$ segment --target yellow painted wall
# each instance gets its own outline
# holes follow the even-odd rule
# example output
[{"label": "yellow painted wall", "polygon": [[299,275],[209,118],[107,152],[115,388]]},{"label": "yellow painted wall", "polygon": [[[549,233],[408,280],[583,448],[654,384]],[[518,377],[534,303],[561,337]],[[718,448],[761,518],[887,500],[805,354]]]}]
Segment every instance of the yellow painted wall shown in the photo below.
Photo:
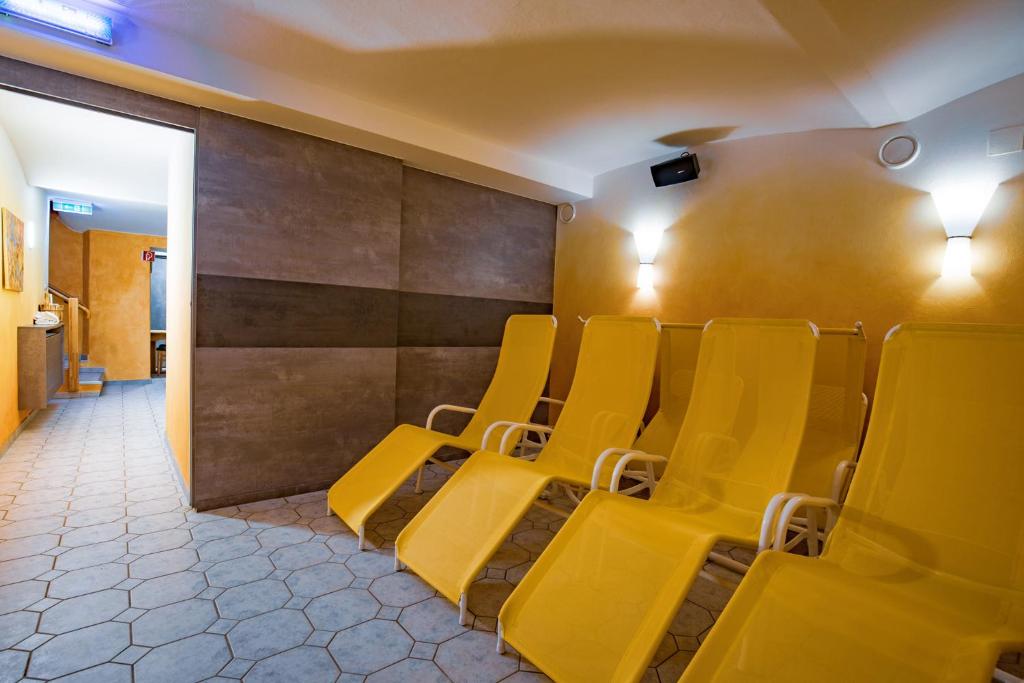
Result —
[{"label": "yellow painted wall", "polygon": [[151,247],[166,247],[166,237],[98,230],[84,232],[87,257],[85,272],[88,305],[91,313],[89,321],[89,365],[106,368],[106,380],[137,380],[150,378],[150,265],[142,260],[141,252]]},{"label": "yellow painted wall", "polygon": [[192,324],[193,260],[193,202],[194,136],[182,134],[171,154],[169,163],[167,265],[167,341],[168,349],[166,391],[166,426],[167,440],[185,486],[190,487],[191,426]]},{"label": "yellow painted wall", "polygon": [[84,234],[73,230],[60,220],[58,213],[51,212],[49,222],[49,283],[53,286],[81,299],[83,304],[88,305],[84,298],[84,288],[83,273],[84,257],[83,253],[84,243]]},{"label": "yellow painted wall", "polygon": [[[703,166],[699,180],[661,189],[653,187],[647,162],[620,169],[598,177],[594,199],[579,203],[576,221],[558,226],[554,310],[560,322],[552,380],[554,396],[566,395],[582,330],[576,314],[615,313],[653,314],[667,322],[702,322],[714,316],[806,317],[823,326],[840,326],[863,320],[869,339],[868,386],[873,386],[883,338],[889,328],[902,321],[974,321],[1024,323],[1024,154],[986,157],[988,130],[1024,123],[1024,77],[1014,78],[952,103],[901,126],[884,129],[829,130],[713,143],[694,148]],[[939,278],[946,236],[929,192],[932,188],[989,177],[1001,182],[974,234],[974,280],[954,285]],[[638,260],[631,232],[648,225],[666,228],[656,262],[657,288],[643,293],[635,288]],[[923,142],[919,160],[904,170],[886,170],[875,159],[879,144],[896,131],[911,131]]]},{"label": "yellow painted wall", "polygon": [[17,326],[32,324],[32,318],[43,298],[47,276],[47,258],[48,227],[45,198],[41,190],[27,185],[23,171],[6,132],[0,126],[0,206],[11,210],[25,223],[25,275],[23,292],[15,292],[0,289],[0,450],[4,447],[28,413],[17,409]]}]

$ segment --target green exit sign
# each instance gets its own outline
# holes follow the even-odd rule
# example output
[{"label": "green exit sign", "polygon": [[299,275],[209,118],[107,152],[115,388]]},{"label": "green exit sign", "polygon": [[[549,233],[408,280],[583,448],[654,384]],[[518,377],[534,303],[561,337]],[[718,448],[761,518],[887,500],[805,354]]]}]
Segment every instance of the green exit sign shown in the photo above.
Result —
[{"label": "green exit sign", "polygon": [[93,205],[89,202],[64,199],[52,199],[51,203],[53,210],[65,213],[71,213],[85,215],[93,215]]}]

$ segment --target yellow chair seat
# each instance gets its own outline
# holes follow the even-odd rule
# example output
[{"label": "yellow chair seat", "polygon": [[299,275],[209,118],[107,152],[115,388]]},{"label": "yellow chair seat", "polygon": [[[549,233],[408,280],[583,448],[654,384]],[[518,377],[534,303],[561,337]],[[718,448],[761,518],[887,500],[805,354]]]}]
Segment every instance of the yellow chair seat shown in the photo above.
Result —
[{"label": "yellow chair seat", "polygon": [[628,681],[640,678],[712,547],[718,540],[757,543],[759,520],[755,515],[707,501],[682,514],[678,509],[602,491],[590,492],[515,590],[516,599],[509,599],[499,616],[507,642],[556,681]]},{"label": "yellow chair seat", "polygon": [[[680,680],[721,682],[784,681],[788,683],[849,682],[895,683],[986,682],[999,649],[994,644],[1008,635],[1002,633],[1008,613],[1015,609],[1020,622],[1020,595],[963,582],[906,564],[890,574],[870,575],[852,572],[834,562],[772,552],[761,554],[714,628],[714,636],[704,643]],[[894,559],[878,558],[882,565]]]},{"label": "yellow chair seat", "polygon": [[359,529],[374,512],[407,480],[411,477],[426,460],[443,447],[453,447],[473,452],[480,444],[462,436],[441,433],[412,425],[404,424],[397,427],[330,488],[328,498],[330,507],[351,529]]}]

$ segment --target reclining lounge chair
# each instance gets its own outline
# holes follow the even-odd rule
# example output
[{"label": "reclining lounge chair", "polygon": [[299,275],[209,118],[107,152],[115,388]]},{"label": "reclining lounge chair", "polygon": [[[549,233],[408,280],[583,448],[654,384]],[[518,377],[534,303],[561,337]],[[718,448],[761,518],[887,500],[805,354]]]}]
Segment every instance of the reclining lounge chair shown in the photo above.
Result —
[{"label": "reclining lounge chair", "polygon": [[499,648],[502,637],[555,681],[638,681],[716,541],[757,547],[764,510],[774,492],[785,491],[799,452],[806,421],[818,336],[815,327],[806,321],[715,320],[708,324],[702,337],[695,381],[685,420],[664,473],[649,501],[602,491],[591,491],[508,599],[499,615]]},{"label": "reclining lounge chair", "polygon": [[[1024,327],[908,324],[893,329],[884,345],[874,409],[856,476],[823,555],[813,559],[776,552],[762,552],[680,680],[694,683],[739,681],[981,683],[991,680],[1000,652],[1024,649],[1024,517],[1020,504],[1024,478]],[[831,500],[809,500],[802,503],[832,509]]]},{"label": "reclining lounge chair", "polygon": [[594,316],[586,323],[573,384],[554,428],[535,425],[507,425],[511,429],[521,428],[551,434],[544,447],[533,462],[486,450],[475,452],[409,523],[396,539],[396,567],[405,564],[452,601],[459,603],[462,623],[466,617],[466,592],[471,582],[550,482],[561,481],[584,486],[590,484],[594,462],[603,449],[629,446],[634,440],[649,398],[658,347],[658,324],[654,319]]},{"label": "reclining lounge chair", "polygon": [[[406,424],[397,427],[338,480],[328,491],[328,507],[350,528],[358,533],[360,550],[365,546],[365,522],[396,490],[443,447],[453,447],[472,452],[479,449],[488,426],[499,421],[524,422],[533,413],[547,380],[557,323],[552,315],[513,315],[507,320],[495,373],[477,409],[444,404],[432,409],[425,428]],[[470,421],[459,435],[451,435],[431,429],[434,417],[443,410],[472,414]],[[503,436],[505,429],[492,434],[496,442]],[[515,444],[512,438],[504,442]]]}]

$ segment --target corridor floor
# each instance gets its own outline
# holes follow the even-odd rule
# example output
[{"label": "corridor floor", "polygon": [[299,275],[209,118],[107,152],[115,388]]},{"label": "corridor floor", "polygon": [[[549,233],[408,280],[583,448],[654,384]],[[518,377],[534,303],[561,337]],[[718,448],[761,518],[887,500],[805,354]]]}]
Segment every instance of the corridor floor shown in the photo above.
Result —
[{"label": "corridor floor", "polygon": [[[382,550],[358,552],[355,536],[326,512],[324,491],[199,513],[187,507],[163,442],[163,382],[146,385],[108,385],[100,398],[59,401],[35,417],[0,460],[0,682],[23,680],[97,681],[102,683],[203,680],[384,682],[389,681],[547,681],[516,654],[495,654],[495,617],[502,602],[545,546],[562,520],[539,509],[531,512],[470,591],[471,628],[458,626],[457,609],[412,573],[394,573],[391,547],[397,533],[430,496],[405,488],[373,518],[370,537]],[[645,680],[674,683],[729,595],[700,579],[656,654]],[[439,472],[429,471],[425,488],[435,491],[444,480]]]}]

